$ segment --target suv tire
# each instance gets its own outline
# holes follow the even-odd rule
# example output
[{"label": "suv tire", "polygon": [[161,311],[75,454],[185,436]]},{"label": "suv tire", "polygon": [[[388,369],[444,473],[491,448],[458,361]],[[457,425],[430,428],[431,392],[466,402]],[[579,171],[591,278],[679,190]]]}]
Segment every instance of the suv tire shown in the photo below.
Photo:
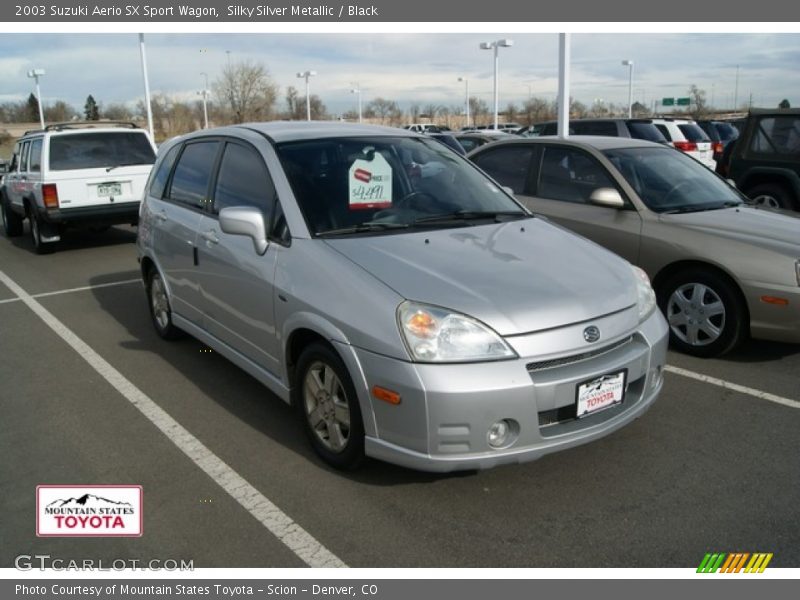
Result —
[{"label": "suv tire", "polygon": [[10,207],[4,193],[0,199],[0,211],[2,211],[2,218],[4,230],[7,237],[17,237],[23,234],[23,218],[17,215]]},{"label": "suv tire", "polygon": [[746,194],[757,205],[772,208],[778,208],[788,210],[797,210],[797,204],[796,200],[788,189],[784,186],[778,183],[763,183],[755,186],[749,189]]},{"label": "suv tire", "polygon": [[34,211],[28,207],[28,217],[29,221],[31,238],[33,242],[35,252],[40,255],[52,253],[55,249],[55,244],[44,242],[41,235],[42,221]]},{"label": "suv tire", "polygon": [[364,429],[358,399],[349,372],[340,357],[329,347],[320,343],[313,343],[302,352],[297,364],[293,389],[293,400],[306,432],[315,451],[326,462],[337,469],[348,470],[356,468],[364,459]]},{"label": "suv tire", "polygon": [[670,344],[676,349],[687,354],[707,358],[719,356],[729,352],[745,339],[748,329],[748,314],[736,287],[723,276],[709,269],[695,268],[676,273],[659,286],[657,294],[659,307],[667,319],[670,331]]}]

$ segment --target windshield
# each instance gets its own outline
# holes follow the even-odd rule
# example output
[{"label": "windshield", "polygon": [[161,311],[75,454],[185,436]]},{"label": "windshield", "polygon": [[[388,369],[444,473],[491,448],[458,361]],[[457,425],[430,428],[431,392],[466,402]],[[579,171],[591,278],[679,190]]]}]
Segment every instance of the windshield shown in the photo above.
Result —
[{"label": "windshield", "polygon": [[420,227],[463,226],[530,216],[525,210],[467,161],[436,141],[412,137],[356,137],[282,143],[276,148],[285,172],[312,234],[323,235],[387,232]]},{"label": "windshield", "polygon": [[742,200],[738,193],[724,181],[701,164],[681,152],[668,148],[628,148],[608,150],[603,152],[649,208],[657,212],[686,212],[694,210],[707,210],[742,204]]},{"label": "windshield", "polygon": [[49,168],[54,171],[135,165],[152,165],[155,160],[155,153],[146,136],[140,132],[123,132],[82,133],[58,136],[53,136],[50,141]]}]

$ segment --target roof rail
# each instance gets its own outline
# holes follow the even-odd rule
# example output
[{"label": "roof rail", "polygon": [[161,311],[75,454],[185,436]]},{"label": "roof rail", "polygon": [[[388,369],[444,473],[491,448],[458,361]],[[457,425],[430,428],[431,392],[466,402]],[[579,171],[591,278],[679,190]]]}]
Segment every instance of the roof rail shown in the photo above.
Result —
[{"label": "roof rail", "polygon": [[44,131],[59,131],[67,129],[81,128],[110,127],[124,127],[136,129],[140,127],[133,122],[119,121],[69,121],[71,122],[56,123],[50,124],[45,127]]}]

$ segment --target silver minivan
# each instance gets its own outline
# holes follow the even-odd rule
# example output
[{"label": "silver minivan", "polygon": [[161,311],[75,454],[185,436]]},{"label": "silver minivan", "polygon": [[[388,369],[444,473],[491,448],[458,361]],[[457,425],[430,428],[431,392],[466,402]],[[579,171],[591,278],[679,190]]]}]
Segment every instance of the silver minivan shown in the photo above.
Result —
[{"label": "silver minivan", "polygon": [[365,455],[430,472],[482,468],[527,461],[602,437],[644,414],[661,391],[668,331],[646,274],[603,248],[534,216],[471,163],[425,136],[390,128],[332,123],[273,122],[204,130],[171,140],[161,147],[142,202],[137,249],[154,326],[165,340],[187,332],[243,368],[282,399],[295,405],[316,453],[333,466],[352,469]]}]

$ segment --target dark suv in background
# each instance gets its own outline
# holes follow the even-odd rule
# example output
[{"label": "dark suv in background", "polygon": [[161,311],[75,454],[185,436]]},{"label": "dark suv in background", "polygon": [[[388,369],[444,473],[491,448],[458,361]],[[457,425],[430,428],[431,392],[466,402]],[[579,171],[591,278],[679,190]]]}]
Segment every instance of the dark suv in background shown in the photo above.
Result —
[{"label": "dark suv in background", "polygon": [[733,123],[729,122],[714,120],[699,120],[695,122],[708,136],[712,140],[713,157],[718,163],[721,159],[725,148],[729,144],[737,139],[739,135],[739,130]]},{"label": "dark suv in background", "polygon": [[[606,119],[586,119],[570,120],[569,125],[569,135],[584,135],[632,138],[667,144],[668,141],[649,119],[604,118]],[[557,121],[549,121],[523,129],[519,133],[525,137],[557,135]]]},{"label": "dark suv in background", "polygon": [[722,174],[735,182],[738,188],[757,204],[775,208],[800,210],[800,109],[753,109],[750,113],[738,140],[726,149],[725,155],[717,170]]}]

